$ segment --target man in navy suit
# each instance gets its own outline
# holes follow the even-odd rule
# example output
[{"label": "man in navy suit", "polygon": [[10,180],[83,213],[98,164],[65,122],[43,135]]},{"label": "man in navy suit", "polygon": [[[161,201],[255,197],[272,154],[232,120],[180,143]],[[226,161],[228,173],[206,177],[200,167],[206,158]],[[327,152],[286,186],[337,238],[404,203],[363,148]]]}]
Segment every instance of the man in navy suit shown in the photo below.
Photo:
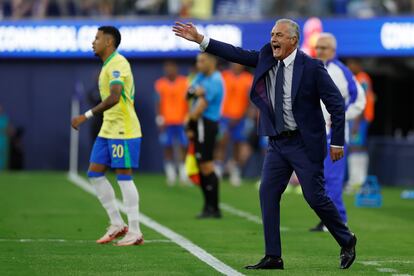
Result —
[{"label": "man in navy suit", "polygon": [[269,137],[269,143],[263,167],[260,191],[260,199],[265,241],[265,257],[255,265],[246,266],[247,269],[283,269],[280,234],[280,200],[294,169],[302,186],[304,196],[309,205],[313,209],[341,247],[340,258],[340,268],[345,269],[351,266],[355,258],[356,237],[342,221],[335,206],[326,194],[324,187],[324,159],[327,153],[325,123],[320,103],[321,99],[331,116],[332,126],[332,133],[330,149],[330,155],[333,162],[343,158],[345,115],[344,101],[339,91],[328,74],[322,62],[311,58],[298,49],[299,39],[299,25],[290,19],[280,19],[275,24],[271,32],[270,42],[263,46],[260,51],[249,51],[206,37],[199,33],[193,24],[177,22],[173,29],[176,35],[198,43],[202,50],[233,62],[256,68],[250,98],[260,111],[258,135]]}]

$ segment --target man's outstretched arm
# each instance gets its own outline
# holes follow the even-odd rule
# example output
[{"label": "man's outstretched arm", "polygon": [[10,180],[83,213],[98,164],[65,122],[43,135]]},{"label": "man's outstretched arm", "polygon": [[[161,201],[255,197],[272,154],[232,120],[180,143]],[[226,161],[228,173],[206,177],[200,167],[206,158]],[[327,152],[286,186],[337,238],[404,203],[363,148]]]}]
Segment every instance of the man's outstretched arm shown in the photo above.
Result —
[{"label": "man's outstretched arm", "polygon": [[250,51],[222,42],[209,38],[199,33],[196,28],[192,23],[188,23],[176,22],[172,29],[175,34],[176,35],[183,38],[200,44],[201,48],[207,52],[212,54],[223,58],[231,62],[237,63],[252,67],[256,67],[258,62],[259,52],[255,51]]}]

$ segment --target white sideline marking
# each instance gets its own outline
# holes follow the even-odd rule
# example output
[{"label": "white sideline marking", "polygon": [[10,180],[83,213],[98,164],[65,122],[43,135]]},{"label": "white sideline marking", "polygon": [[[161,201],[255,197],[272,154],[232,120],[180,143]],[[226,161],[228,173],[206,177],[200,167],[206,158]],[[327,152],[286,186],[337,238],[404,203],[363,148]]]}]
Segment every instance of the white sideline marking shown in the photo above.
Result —
[{"label": "white sideline marking", "polygon": [[382,266],[381,263],[404,263],[406,264],[413,263],[412,261],[396,260],[386,260],[382,261],[360,261],[358,262],[366,266],[375,266],[377,271],[383,273],[395,273],[391,275],[394,276],[413,276],[410,274],[399,274],[397,269],[390,268],[384,267],[380,267]]},{"label": "white sideline marking", "polygon": [[[191,254],[197,257],[198,259],[207,264],[219,272],[226,275],[236,275],[240,276],[244,274],[242,274],[219,260],[209,253],[200,247],[196,245],[189,240],[168,228],[160,224],[148,217],[142,213],[140,213],[140,222],[150,228],[167,238],[181,247],[185,249]],[[91,185],[86,180],[75,173],[69,173],[68,176],[69,180],[82,189],[95,196],[95,191]],[[125,206],[117,199],[117,203],[121,211],[125,213]]]},{"label": "white sideline marking", "polygon": [[360,263],[367,266],[381,266],[378,261],[361,261],[358,263]]},{"label": "white sideline marking", "polygon": [[[259,217],[253,214],[249,213],[245,211],[240,210],[226,203],[220,203],[220,205],[221,209],[231,214],[238,216],[247,220],[254,223],[262,225],[262,219]],[[284,232],[289,230],[289,228],[285,227],[280,227],[280,231]]]},{"label": "white sideline marking", "polygon": [[373,266],[381,266],[380,262],[381,263],[394,263],[405,264],[409,264],[414,263],[414,261],[404,260],[383,260],[381,261],[361,261],[358,263],[364,264],[362,265]]},{"label": "white sideline marking", "polygon": [[393,273],[398,272],[396,269],[388,268],[377,268],[378,271],[384,273]]},{"label": "white sideline marking", "polygon": [[[5,239],[0,239],[0,242],[7,242],[28,243],[77,243],[96,243],[96,241],[94,240],[77,240],[57,239],[32,239],[28,238],[18,239],[7,239],[3,238]],[[145,243],[172,243],[172,241],[171,240],[163,239],[155,239],[153,240],[145,240]]]}]

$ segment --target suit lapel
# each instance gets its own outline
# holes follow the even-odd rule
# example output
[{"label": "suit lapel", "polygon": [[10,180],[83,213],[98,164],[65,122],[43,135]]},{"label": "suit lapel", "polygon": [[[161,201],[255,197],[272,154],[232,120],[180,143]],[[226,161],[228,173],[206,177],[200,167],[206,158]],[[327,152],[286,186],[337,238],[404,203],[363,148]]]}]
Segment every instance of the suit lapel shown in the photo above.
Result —
[{"label": "suit lapel", "polygon": [[[268,44],[263,48],[262,53],[263,58],[260,60],[257,68],[255,74],[255,81],[257,81],[262,78],[266,73],[267,75],[268,70],[277,64],[277,61],[273,56],[270,44]],[[254,82],[253,85],[255,84]]]},{"label": "suit lapel", "polygon": [[299,50],[298,49],[294,63],[293,73],[292,80],[292,105],[294,104],[297,93],[300,86],[300,82],[301,80],[304,67],[303,60],[303,53]]},{"label": "suit lapel", "polygon": [[258,65],[256,69],[254,81],[253,81],[251,94],[250,94],[252,102],[265,114],[273,121],[274,117],[272,109],[269,100],[266,84],[265,78],[268,71],[275,65],[276,65],[277,61],[273,56],[271,51],[270,44],[267,44],[262,50],[261,54],[263,58],[260,60]]},{"label": "suit lapel", "polygon": [[267,95],[266,88],[266,83],[264,77],[263,77],[256,81],[256,82],[252,91],[251,92],[250,96],[251,100],[260,110],[262,112],[265,114],[273,121],[274,117],[273,112],[270,105],[269,99]]}]

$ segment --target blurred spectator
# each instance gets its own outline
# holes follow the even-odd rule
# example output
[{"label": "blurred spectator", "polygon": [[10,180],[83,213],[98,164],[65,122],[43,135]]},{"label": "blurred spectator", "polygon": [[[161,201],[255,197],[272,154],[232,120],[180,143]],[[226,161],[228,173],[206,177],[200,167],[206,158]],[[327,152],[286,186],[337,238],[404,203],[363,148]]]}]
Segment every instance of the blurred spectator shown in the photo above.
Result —
[{"label": "blurred spectator", "polygon": [[[220,178],[223,175],[224,167],[228,167],[230,175],[230,183],[235,186],[241,185],[241,171],[249,156],[249,149],[245,132],[246,114],[249,107],[249,96],[250,90],[253,80],[253,75],[245,70],[243,65],[232,63],[229,69],[222,72],[222,76],[224,81],[224,97],[222,105],[220,124],[220,138],[218,142],[218,146],[216,152],[216,172]],[[226,156],[229,144],[231,147],[232,155],[229,161],[229,166],[225,166]]]},{"label": "blurred spectator", "polygon": [[17,128],[10,124],[8,117],[5,113],[1,105],[0,107],[0,171],[8,168],[12,170],[19,170],[23,169],[24,158],[23,141],[23,136],[24,132],[23,128]]},{"label": "blurred spectator", "polygon": [[166,14],[166,1],[162,0],[137,0],[135,3],[135,8],[137,12],[137,14],[144,15],[159,15]]},{"label": "blurred spectator", "polygon": [[215,14],[219,17],[224,17],[229,18],[227,17],[248,18],[257,18],[261,16],[260,5],[262,1],[260,0],[216,0],[215,3],[215,10],[214,8]]},{"label": "blurred spectator", "polygon": [[347,192],[355,192],[366,179],[368,170],[369,160],[367,145],[368,131],[369,126],[374,119],[375,113],[375,95],[372,88],[372,83],[371,79],[367,73],[363,71],[360,61],[356,59],[348,59],[347,65],[356,77],[358,81],[364,89],[366,98],[366,104],[364,112],[350,123],[350,138],[349,149],[348,164],[349,176],[347,188]]},{"label": "blurred spectator", "polygon": [[100,1],[99,2],[98,8],[99,10],[99,14],[102,16],[107,16],[105,17],[113,16],[114,14],[114,2],[116,1],[108,0],[102,0]]},{"label": "blurred spectator", "polygon": [[8,130],[9,124],[7,115],[3,112],[3,109],[1,105],[0,108],[0,171],[5,170],[7,166],[9,148],[8,150]]},{"label": "blurred spectator", "polygon": [[24,167],[24,148],[23,143],[24,129],[20,127],[15,128],[12,126],[10,126],[9,129],[10,148],[9,161],[9,169],[12,170],[22,170]]},{"label": "blurred spectator", "polygon": [[213,0],[205,0],[201,1],[191,0],[182,0],[181,3],[181,7],[180,16],[184,18],[190,18],[207,19],[212,17],[213,11]]},{"label": "blurred spectator", "polygon": [[[175,185],[177,178],[177,170],[179,173],[179,177],[182,184],[188,183],[188,179],[186,173],[184,165],[184,160],[188,143],[184,127],[185,120],[188,115],[188,104],[186,100],[187,90],[189,85],[187,77],[179,75],[177,64],[173,61],[167,61],[164,65],[164,76],[160,78],[155,82],[156,102],[156,112],[157,114],[156,121],[160,134],[160,141],[164,149],[164,168],[168,185]],[[178,162],[175,162],[174,153],[178,155]]]},{"label": "blurred spectator", "polygon": [[323,30],[323,26],[321,21],[319,18],[315,17],[311,17],[305,21],[303,28],[303,36],[302,41],[301,50],[312,57],[316,57],[316,50],[315,48],[317,40],[318,39],[320,34]]},{"label": "blurred spectator", "polygon": [[78,2],[79,11],[79,15],[88,17],[92,16],[96,16],[99,15],[99,10],[98,5],[96,0],[84,0]]},{"label": "blurred spectator", "polygon": [[31,17],[38,18],[52,17],[73,16],[77,16],[76,3],[72,0],[10,0],[8,1],[6,0],[1,2],[2,17],[10,17],[16,19]]},{"label": "blurred spectator", "polygon": [[32,16],[32,10],[34,2],[35,1],[29,0],[12,0],[11,2],[10,0],[11,13],[11,17],[14,19],[20,19],[20,18]]}]

